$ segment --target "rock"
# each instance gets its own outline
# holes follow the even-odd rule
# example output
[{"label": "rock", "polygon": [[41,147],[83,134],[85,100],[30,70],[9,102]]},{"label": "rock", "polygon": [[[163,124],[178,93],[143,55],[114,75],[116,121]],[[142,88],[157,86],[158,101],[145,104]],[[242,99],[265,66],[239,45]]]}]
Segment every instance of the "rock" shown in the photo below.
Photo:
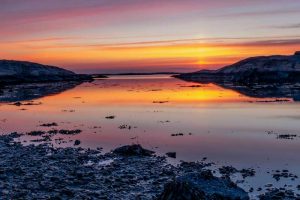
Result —
[{"label": "rock", "polygon": [[82,132],[83,131],[79,129],[71,130],[67,130],[61,129],[63,130],[59,130],[58,132],[63,135],[73,135],[78,134]]},{"label": "rock", "polygon": [[254,169],[253,168],[249,168],[247,169],[243,169],[239,171],[241,174],[243,178],[250,177],[256,176],[255,175],[256,173]]},{"label": "rock", "polygon": [[288,170],[284,170],[280,171],[281,170],[276,170],[272,175],[273,178],[277,181],[278,181],[282,178],[291,178],[291,180],[294,180],[298,178],[298,176],[289,172]]},{"label": "rock", "polygon": [[287,139],[292,140],[298,136],[295,134],[279,134],[278,136],[277,134],[277,139]]},{"label": "rock", "polygon": [[107,116],[104,118],[109,119],[114,119],[116,117],[114,116]]},{"label": "rock", "polygon": [[126,129],[131,130],[131,126],[129,125],[123,124],[118,127],[120,129]]},{"label": "rock", "polygon": [[134,144],[132,145],[128,145],[120,147],[114,150],[113,153],[125,156],[152,156],[153,153],[154,155],[154,152],[146,149],[142,148],[142,146],[138,144]]},{"label": "rock", "polygon": [[17,102],[10,105],[14,105],[19,107],[20,106],[31,106],[36,105],[40,105],[43,103],[39,102],[30,101],[25,103]]},{"label": "rock", "polygon": [[231,166],[224,166],[219,168],[219,172],[223,175],[229,176],[233,174],[238,172],[239,171],[235,168]]},{"label": "rock", "polygon": [[21,102],[16,102],[12,105],[19,106],[23,105],[22,104]]},{"label": "rock", "polygon": [[159,104],[168,103],[170,101],[153,101],[154,104]]},{"label": "rock", "polygon": [[176,158],[176,152],[167,152],[166,155],[171,158]]},{"label": "rock", "polygon": [[284,189],[283,188],[279,189],[275,188],[266,193],[259,196],[259,199],[262,200],[296,200],[297,198],[293,191]]},{"label": "rock", "polygon": [[172,137],[179,136],[184,136],[184,134],[182,133],[177,133],[175,134],[171,134]]},{"label": "rock", "polygon": [[58,124],[54,122],[52,123],[46,123],[39,125],[45,127],[58,126]]},{"label": "rock", "polygon": [[247,200],[249,199],[248,195],[245,191],[238,187],[228,179],[223,179],[214,177],[210,171],[204,171],[200,173],[188,173],[165,185],[164,190],[159,196],[156,200],[170,200],[168,199],[177,200],[197,200],[195,199],[204,200],[219,200],[223,199],[234,200]]},{"label": "rock", "polygon": [[81,143],[80,140],[75,140],[74,145],[75,146],[81,145],[79,144]]},{"label": "rock", "polygon": [[197,199],[201,200],[205,200],[206,199],[205,194],[204,192],[194,187],[191,187],[189,183],[187,182],[175,181],[165,185],[163,193],[156,199],[159,200],[197,200]]},{"label": "rock", "polygon": [[47,132],[41,131],[30,131],[32,132],[28,132],[27,135],[34,136],[40,136],[45,134]]}]

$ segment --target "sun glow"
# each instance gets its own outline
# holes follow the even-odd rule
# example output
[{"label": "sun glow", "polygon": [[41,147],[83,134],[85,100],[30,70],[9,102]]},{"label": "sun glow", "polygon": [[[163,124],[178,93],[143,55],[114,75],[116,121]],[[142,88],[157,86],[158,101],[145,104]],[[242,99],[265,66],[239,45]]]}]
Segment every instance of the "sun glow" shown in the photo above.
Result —
[{"label": "sun glow", "polygon": [[276,54],[277,52],[281,54],[289,54],[298,49],[298,45],[289,45],[289,48],[274,45],[264,46],[259,45],[208,43],[194,42],[190,43],[174,42],[137,43],[127,44],[77,44],[47,40],[41,41],[19,42],[3,44],[1,48],[6,49],[2,56],[8,59],[27,60],[49,64],[71,66],[77,62],[77,70],[93,64],[99,67],[114,67],[125,68],[129,66],[140,69],[144,67],[156,67],[179,66],[182,68],[190,66],[195,69],[208,68],[230,64],[239,60],[250,56]]}]

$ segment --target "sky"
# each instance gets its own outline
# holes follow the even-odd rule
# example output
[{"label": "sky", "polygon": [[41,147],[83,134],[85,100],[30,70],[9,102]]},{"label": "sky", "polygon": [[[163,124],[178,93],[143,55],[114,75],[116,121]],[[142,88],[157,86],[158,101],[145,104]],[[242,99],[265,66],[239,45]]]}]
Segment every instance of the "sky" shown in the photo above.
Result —
[{"label": "sky", "polygon": [[241,59],[252,56],[281,54],[286,55],[293,54],[296,50],[300,50],[300,0],[175,0],[51,0],[0,0],[0,59],[22,60],[63,67],[81,73],[112,73],[135,72],[189,72],[204,69],[215,69],[235,62]]}]

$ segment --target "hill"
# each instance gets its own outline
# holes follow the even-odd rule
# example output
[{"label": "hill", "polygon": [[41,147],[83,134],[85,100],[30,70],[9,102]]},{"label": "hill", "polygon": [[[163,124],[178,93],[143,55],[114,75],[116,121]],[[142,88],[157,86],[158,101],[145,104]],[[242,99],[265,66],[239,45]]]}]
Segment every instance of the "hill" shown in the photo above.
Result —
[{"label": "hill", "polygon": [[175,77],[180,78],[185,80],[201,82],[231,82],[248,84],[257,83],[279,83],[296,82],[300,82],[300,53],[299,51],[292,55],[285,56],[281,55],[265,56],[254,57],[248,58],[231,65],[222,68],[217,70],[202,70],[197,72],[175,75]]},{"label": "hill", "polygon": [[44,65],[36,63],[23,61],[5,60],[0,60],[0,83],[3,84],[27,83],[44,82],[70,81],[77,81],[92,80],[92,77],[88,75],[82,75],[74,73],[74,72],[57,67],[54,66]]}]

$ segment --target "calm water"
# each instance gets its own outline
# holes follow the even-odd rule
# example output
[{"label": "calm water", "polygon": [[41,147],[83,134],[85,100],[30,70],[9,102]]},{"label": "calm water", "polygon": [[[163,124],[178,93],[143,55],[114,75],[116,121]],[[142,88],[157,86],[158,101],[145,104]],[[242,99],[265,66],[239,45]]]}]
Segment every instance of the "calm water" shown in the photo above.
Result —
[{"label": "calm water", "polygon": [[[296,102],[284,102],[264,103],[252,98],[244,96],[234,91],[225,89],[212,84],[196,84],[186,82],[166,76],[114,76],[104,80],[97,80],[92,83],[85,83],[61,93],[37,99],[33,102],[41,102],[41,105],[23,106],[18,107],[9,103],[0,103],[0,129],[2,133],[8,133],[13,131],[24,132],[35,130],[47,130],[52,129],[40,127],[40,123],[48,123],[55,122],[59,124],[58,129],[82,129],[82,133],[78,135],[65,137],[66,143],[54,145],[59,146],[72,146],[73,142],[68,140],[80,139],[82,147],[88,147],[93,148],[102,147],[105,152],[123,144],[140,143],[146,148],[153,149],[160,154],[164,154],[169,151],[177,151],[177,160],[169,160],[176,164],[179,160],[196,161],[205,157],[219,165],[232,165],[238,168],[254,167],[258,174],[253,178],[248,178],[243,187],[247,189],[251,184],[255,188],[272,182],[275,186],[294,185],[300,184],[299,180],[293,181],[286,179],[276,182],[268,172],[279,169],[287,169],[300,177],[300,137],[300,104]],[[282,134],[295,134],[299,135],[292,140],[284,139],[277,139],[276,134],[268,134],[267,130]],[[131,129],[120,129],[120,125],[129,125]],[[173,137],[170,135],[183,132],[184,136]],[[116,119],[106,119],[106,116],[114,115]],[[30,139],[25,137],[27,144]]]}]

